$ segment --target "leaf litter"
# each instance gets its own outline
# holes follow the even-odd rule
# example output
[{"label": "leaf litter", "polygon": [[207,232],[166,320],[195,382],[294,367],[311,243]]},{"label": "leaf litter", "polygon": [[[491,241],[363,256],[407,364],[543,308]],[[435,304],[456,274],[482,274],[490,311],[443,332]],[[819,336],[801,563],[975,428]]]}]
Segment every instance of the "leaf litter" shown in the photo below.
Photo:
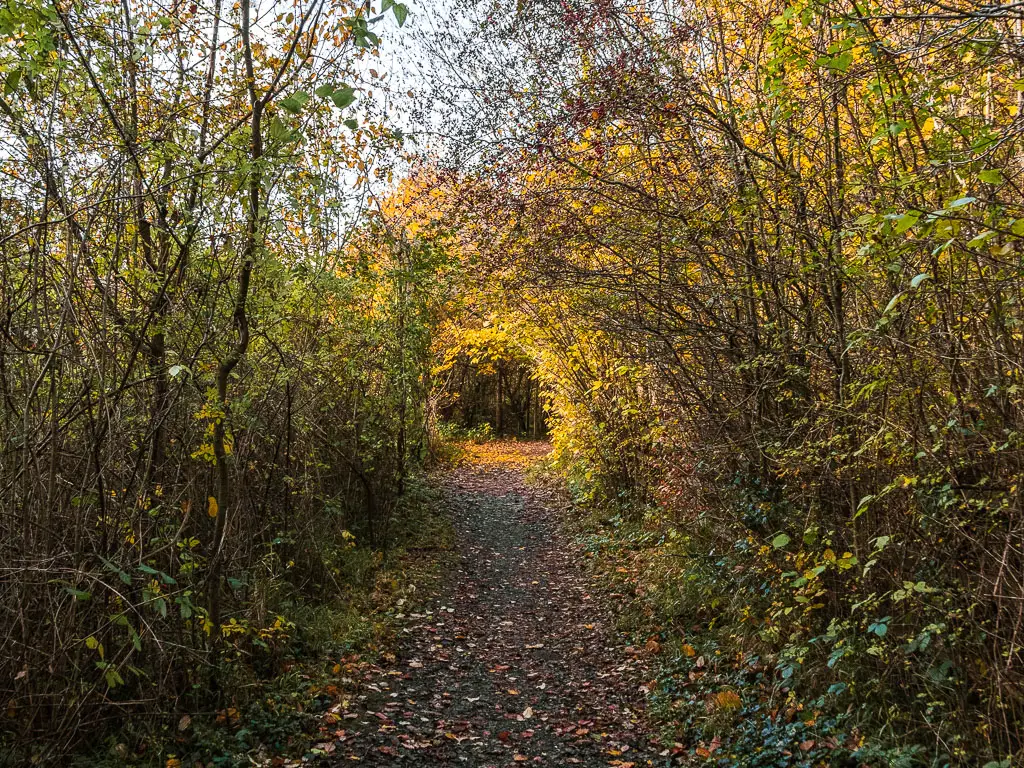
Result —
[{"label": "leaf litter", "polygon": [[582,556],[560,532],[561,502],[552,491],[525,482],[523,468],[527,463],[512,449],[512,461],[486,462],[478,459],[455,469],[444,479],[444,494],[458,534],[458,562],[433,599],[433,608],[403,616],[397,650],[386,665],[362,664],[355,693],[333,709],[313,752],[317,765],[429,766],[444,765],[492,768],[529,764],[555,766],[572,765],[632,768],[675,765],[678,750],[659,745],[643,714],[644,657],[630,653],[624,638],[614,632],[614,612],[581,566]]}]

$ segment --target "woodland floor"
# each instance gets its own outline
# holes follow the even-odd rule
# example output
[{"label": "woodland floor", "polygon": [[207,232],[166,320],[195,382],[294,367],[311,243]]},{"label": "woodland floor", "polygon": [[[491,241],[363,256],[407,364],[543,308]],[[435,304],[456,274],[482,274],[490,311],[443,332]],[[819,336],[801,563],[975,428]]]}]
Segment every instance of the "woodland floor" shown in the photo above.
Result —
[{"label": "woodland floor", "polygon": [[498,461],[472,460],[443,478],[444,497],[457,531],[457,557],[438,591],[419,610],[405,618],[393,664],[361,669],[358,695],[336,708],[335,741],[323,745],[322,765],[341,766],[357,761],[376,766],[459,765],[480,767],[526,765],[642,766],[670,764],[644,723],[642,704],[643,657],[614,630],[614,608],[585,573],[582,554],[564,534],[559,517],[564,506],[552,492],[524,481],[524,468],[545,446],[526,443]]}]

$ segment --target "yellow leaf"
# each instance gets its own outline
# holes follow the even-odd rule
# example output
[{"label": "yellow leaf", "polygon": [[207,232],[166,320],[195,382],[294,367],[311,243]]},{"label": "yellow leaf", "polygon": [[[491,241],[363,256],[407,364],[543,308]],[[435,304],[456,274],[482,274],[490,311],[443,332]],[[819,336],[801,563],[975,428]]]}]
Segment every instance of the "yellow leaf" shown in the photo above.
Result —
[{"label": "yellow leaf", "polygon": [[215,497],[211,496],[208,499],[208,513],[210,517],[217,517],[219,510],[218,502]]},{"label": "yellow leaf", "polygon": [[739,695],[733,691],[723,691],[715,694],[715,701],[720,709],[729,710],[739,709],[742,705],[742,701]]}]

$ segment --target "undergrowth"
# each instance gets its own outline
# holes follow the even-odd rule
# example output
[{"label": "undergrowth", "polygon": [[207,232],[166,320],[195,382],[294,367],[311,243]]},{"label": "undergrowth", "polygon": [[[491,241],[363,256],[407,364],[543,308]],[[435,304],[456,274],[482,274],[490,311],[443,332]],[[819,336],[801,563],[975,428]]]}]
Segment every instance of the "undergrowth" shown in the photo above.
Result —
[{"label": "undergrowth", "polygon": [[[778,608],[777,585],[754,566],[753,559],[766,554],[746,537],[725,550],[702,549],[706,531],[680,529],[654,504],[630,507],[630,499],[610,497],[579,472],[551,465],[543,470],[549,476],[557,472],[567,479],[577,514],[572,528],[607,593],[621,606],[618,629],[631,635],[634,646],[649,654],[657,677],[649,684],[648,709],[666,742],[674,742],[677,751],[687,753],[692,764],[738,768],[852,766],[941,768],[954,763],[940,746],[914,742],[899,725],[897,703],[886,707],[864,692],[865,685],[854,671],[839,675],[835,650],[818,664],[830,630],[817,637],[774,633],[765,618]],[[1009,768],[1010,762],[983,762],[987,768]]]},{"label": "undergrowth", "polygon": [[161,720],[135,720],[69,764],[78,768],[113,768],[119,766],[178,768],[197,765],[236,768],[258,764],[285,765],[315,755],[317,735],[331,725],[328,709],[356,693],[361,667],[378,659],[390,657],[396,634],[396,615],[415,609],[439,578],[453,543],[453,530],[439,503],[438,491],[421,477],[410,483],[394,515],[395,542],[387,551],[355,543],[339,558],[332,582],[337,588],[315,600],[282,583],[275,584],[276,637],[257,641],[228,638],[215,678],[221,687],[222,707],[207,711],[167,711]]}]

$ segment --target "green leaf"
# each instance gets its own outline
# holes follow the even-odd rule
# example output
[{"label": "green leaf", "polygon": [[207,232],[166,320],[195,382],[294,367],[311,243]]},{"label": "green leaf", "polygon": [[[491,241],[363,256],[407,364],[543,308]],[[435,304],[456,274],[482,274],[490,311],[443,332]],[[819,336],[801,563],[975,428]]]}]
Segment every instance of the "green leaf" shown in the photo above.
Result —
[{"label": "green leaf", "polygon": [[192,617],[193,613],[192,604],[188,595],[188,594],[175,598],[175,603],[179,605],[180,614],[182,619],[187,619]]},{"label": "green leaf", "polygon": [[336,107],[343,109],[351,105],[356,99],[355,89],[349,86],[344,86],[332,92],[331,98]]},{"label": "green leaf", "polygon": [[344,20],[345,25],[351,30],[355,44],[359,47],[364,48],[376,46],[380,43],[380,38],[369,30],[366,19],[361,17],[355,17]]},{"label": "green leaf", "polygon": [[900,234],[905,232],[916,224],[923,214],[917,211],[909,211],[895,219],[894,234]]},{"label": "green leaf", "polygon": [[850,52],[844,52],[833,59],[829,66],[831,69],[842,72],[845,72],[853,62],[853,54]]},{"label": "green leaf", "polygon": [[132,585],[132,576],[119,568],[116,564],[100,555],[97,557],[102,561],[106,568],[112,572],[117,574],[120,580],[127,585]]},{"label": "green leaf", "polygon": [[351,118],[345,120],[344,123],[345,126],[352,130],[356,130],[358,128],[358,124],[357,120]]},{"label": "green leaf", "polygon": [[874,494],[868,494],[859,501],[855,512],[854,519],[859,518],[867,509],[870,502],[876,498]]},{"label": "green leaf", "polygon": [[893,296],[884,309],[882,314],[886,314],[896,307],[896,306],[902,299],[904,295],[902,291]]},{"label": "green leaf", "polygon": [[269,131],[270,137],[277,141],[286,142],[292,135],[291,131],[279,117],[275,115],[270,122]]},{"label": "green leaf", "polygon": [[409,13],[407,6],[401,3],[395,3],[393,6],[393,12],[399,27],[403,27],[408,17]]},{"label": "green leaf", "polygon": [[120,675],[116,668],[112,666],[108,666],[104,671],[104,677],[109,688],[115,688],[124,683],[123,679]]},{"label": "green leaf", "polygon": [[910,283],[910,288],[915,289],[917,288],[926,280],[932,279],[929,273],[920,273],[913,278]]},{"label": "green leaf", "polygon": [[91,599],[91,593],[71,587],[64,587],[65,591],[79,601],[86,601]]},{"label": "green leaf", "polygon": [[140,564],[137,569],[149,575],[159,578],[164,584],[171,585],[176,584],[175,579],[168,574],[144,564]]},{"label": "green leaf", "polygon": [[325,84],[316,88],[314,92],[318,97],[323,98],[329,98],[333,93],[335,89],[334,85],[329,84]]},{"label": "green leaf", "polygon": [[968,196],[965,196],[957,199],[947,205],[945,209],[950,210],[966,206],[974,202],[976,202],[977,198]]},{"label": "green leaf", "polygon": [[7,96],[14,92],[17,88],[20,82],[22,74],[21,68],[13,68],[7,75],[5,79],[3,91],[4,95]]},{"label": "green leaf", "polygon": [[786,546],[790,543],[791,539],[788,535],[783,533],[778,535],[774,537],[771,543],[774,549],[780,549]]},{"label": "green leaf", "polygon": [[1000,170],[996,169],[982,170],[978,175],[978,177],[981,181],[992,184],[1002,184],[1003,178]]},{"label": "green leaf", "polygon": [[309,94],[303,91],[297,91],[279,102],[280,107],[293,114],[299,114],[304,106],[310,98]]},{"label": "green leaf", "polygon": [[989,230],[978,235],[972,239],[967,244],[967,246],[973,248],[981,246],[990,239],[996,236],[996,232]]}]

